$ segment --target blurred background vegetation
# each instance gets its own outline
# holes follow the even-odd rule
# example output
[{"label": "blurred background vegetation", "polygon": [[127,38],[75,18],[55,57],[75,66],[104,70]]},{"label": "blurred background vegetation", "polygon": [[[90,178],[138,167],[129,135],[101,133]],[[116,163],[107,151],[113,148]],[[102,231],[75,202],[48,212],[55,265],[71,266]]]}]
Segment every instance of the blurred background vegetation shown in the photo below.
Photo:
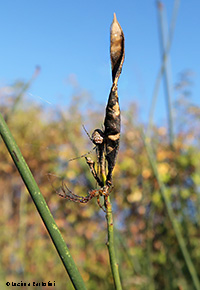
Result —
[{"label": "blurred background vegetation", "polygon": [[[174,85],[169,83],[169,72],[166,62],[170,47],[178,8],[175,6],[168,37],[164,34],[162,10],[159,2],[160,20],[159,24],[163,63],[155,87],[149,121],[145,123],[141,121],[140,114],[136,105],[130,102],[122,112],[122,129],[120,149],[114,172],[114,187],[111,194],[114,214],[116,247],[122,281],[123,289],[135,290],[191,290],[196,289],[191,277],[167,209],[160,190],[160,182],[164,185],[165,193],[173,209],[173,219],[177,222],[196,272],[200,280],[200,161],[200,107],[191,103],[193,76],[192,71],[182,71]],[[88,289],[111,290],[113,286],[106,243],[106,228],[105,213],[98,207],[95,198],[86,205],[73,203],[59,197],[54,190],[47,176],[49,172],[65,179],[67,186],[79,195],[83,195],[96,186],[83,157],[69,162],[70,159],[86,153],[94,147],[82,127],[83,124],[91,135],[94,129],[103,127],[105,108],[98,105],[90,94],[73,82],[74,90],[68,106],[56,107],[37,104],[28,98],[28,89],[39,73],[38,67],[29,83],[22,81],[0,88],[0,111],[4,117],[47,202],[59,228],[82,275]],[[5,289],[5,282],[42,282],[55,281],[57,289],[73,289],[71,283],[43,225],[32,201],[1,139],[0,142],[0,201],[1,205],[0,224],[0,288]],[[163,73],[165,78],[167,116],[165,124],[153,124],[153,116],[159,84]],[[154,153],[160,181],[152,170],[144,143],[141,137],[142,129],[150,141]],[[172,101],[169,86],[173,87],[174,96]],[[90,154],[95,160],[95,150]],[[48,289],[37,286],[33,289]],[[30,286],[22,289],[32,289]],[[162,43],[162,39],[169,39]]]},{"label": "blurred background vegetation", "polygon": [[[109,264],[109,259],[106,246],[106,230],[105,213],[97,206],[95,198],[87,205],[77,204],[60,198],[54,191],[47,176],[50,172],[64,178],[69,188],[79,195],[83,195],[96,186],[83,158],[68,162],[71,158],[79,156],[91,150],[93,145],[82,128],[83,123],[90,134],[95,128],[101,128],[105,108],[99,108],[92,98],[79,88],[75,88],[69,106],[60,108],[43,107],[26,99],[26,91],[31,83],[17,82],[11,86],[0,88],[0,109],[30,168],[45,198],[87,286],[87,289],[114,289]],[[145,130],[147,126],[139,121],[137,106],[130,103],[128,110],[122,112],[122,134],[119,154],[114,173],[114,188],[111,194],[114,212],[116,244],[121,276],[124,289],[195,289],[193,284],[161,196],[157,180],[152,171],[140,133],[141,128]],[[39,216],[1,139],[0,144],[0,200],[1,204],[0,227],[0,273],[1,289],[5,288],[6,281],[28,282],[35,281],[55,281],[57,289],[72,289],[71,283],[41,221]],[[173,105],[175,113],[174,144],[170,146],[167,126],[153,125],[151,139],[156,158],[158,171],[173,209],[188,250],[197,272],[200,273],[200,249],[199,245],[200,221],[200,165],[199,160],[200,124],[200,108],[191,104],[190,98],[192,87],[192,73],[184,71],[175,85],[176,99]],[[95,159],[95,151],[91,154]],[[40,287],[33,289],[46,289]]]}]

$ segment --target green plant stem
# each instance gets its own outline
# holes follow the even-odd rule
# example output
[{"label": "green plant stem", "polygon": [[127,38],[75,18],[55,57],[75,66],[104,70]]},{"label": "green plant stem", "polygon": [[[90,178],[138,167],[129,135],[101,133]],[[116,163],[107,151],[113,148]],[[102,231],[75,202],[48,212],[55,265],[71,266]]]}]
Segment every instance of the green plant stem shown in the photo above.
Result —
[{"label": "green plant stem", "polygon": [[0,115],[0,134],[22,178],[28,190],[43,221],[61,259],[75,289],[86,289],[82,278],[72,258],[68,248],[59,230],[49,209],[35,181],[30,170],[23,157],[10,131],[1,114]]},{"label": "green plant stem", "polygon": [[[113,278],[115,287],[115,289],[120,290],[122,289],[120,277],[119,272],[119,266],[117,262],[115,251],[114,232],[114,227],[112,211],[112,205],[110,201],[110,197],[108,195],[107,200],[104,196],[104,203],[106,210],[107,229],[108,235],[107,245],[109,254],[110,264]],[[102,163],[102,168],[100,168],[101,173],[101,179],[104,185],[106,184],[105,162],[105,161],[105,157]]]},{"label": "green plant stem", "polygon": [[[150,136],[150,133],[152,129],[153,123],[153,119],[156,103],[159,90],[160,84],[163,74],[165,71],[166,63],[168,59],[171,46],[175,28],[176,21],[178,13],[179,6],[180,4],[180,0],[175,0],[173,9],[172,18],[170,25],[169,33],[167,43],[165,47],[163,47],[162,63],[156,79],[156,82],[154,88],[153,94],[150,111],[149,116],[149,121],[148,125],[147,136]],[[168,117],[170,117],[169,114]],[[173,139],[173,134],[172,137]]]},{"label": "green plant stem", "polygon": [[106,205],[107,214],[106,212],[107,225],[108,237],[107,245],[109,253],[110,262],[113,278],[115,286],[115,289],[120,290],[122,289],[119,272],[119,266],[117,262],[115,251],[114,240],[114,227],[113,223],[112,206],[110,200],[109,196]]},{"label": "green plant stem", "polygon": [[[169,137],[170,141],[170,145],[173,146],[174,140],[173,126],[172,107],[171,103],[172,95],[172,91],[171,72],[170,58],[168,54],[168,58],[164,61],[164,80],[165,88],[166,102],[168,119]],[[162,55],[165,55],[166,46],[166,38],[167,38],[166,34],[167,27],[166,18],[164,14],[164,8],[160,1],[158,1],[159,22],[160,33],[160,37],[161,51]]]},{"label": "green plant stem", "polygon": [[179,223],[178,222],[174,214],[171,204],[167,195],[165,186],[161,180],[158,173],[156,161],[153,151],[150,144],[149,143],[146,139],[142,131],[141,134],[147,153],[153,172],[156,178],[159,185],[160,191],[161,194],[165,205],[167,210],[168,215],[173,227],[179,246],[185,260],[186,265],[191,276],[194,286],[197,290],[200,290],[200,284],[196,270],[193,263],[190,255],[187,249],[186,244],[181,232]]}]

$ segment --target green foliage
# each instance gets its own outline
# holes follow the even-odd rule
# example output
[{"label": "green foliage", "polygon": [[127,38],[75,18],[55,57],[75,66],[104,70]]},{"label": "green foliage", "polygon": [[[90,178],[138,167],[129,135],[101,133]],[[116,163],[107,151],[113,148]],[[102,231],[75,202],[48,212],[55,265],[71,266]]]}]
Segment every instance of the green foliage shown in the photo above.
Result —
[{"label": "green foliage", "polygon": [[[83,102],[82,96],[76,96],[76,101],[72,100],[68,107],[60,109],[44,108],[23,99],[16,99],[20,85],[12,88],[12,95],[2,100],[0,109],[4,116],[43,194],[58,225],[87,286],[87,289],[112,289],[113,284],[108,261],[105,236],[106,225],[104,215],[97,205],[95,199],[86,205],[72,203],[61,198],[55,193],[47,176],[49,172],[65,178],[66,185],[77,194],[81,195],[96,186],[89,172],[88,167],[83,158],[68,162],[69,159],[82,155],[92,149],[93,145],[82,129],[83,123],[90,133],[96,128],[101,128],[102,112],[83,111],[81,106],[77,105],[77,98]],[[185,289],[193,289],[191,279],[160,193],[158,183],[153,173],[141,138],[139,121],[135,119],[135,106],[131,105],[127,111],[123,112],[123,128],[119,154],[113,177],[114,188],[111,194],[111,199],[113,204],[116,233],[117,253],[120,266],[120,272],[124,289]],[[1,140],[0,143],[0,200],[1,204],[0,227],[0,246],[2,250],[0,256],[0,281],[55,281],[57,289],[72,289],[71,283],[67,276],[63,274],[63,266],[51,244],[47,233],[26,191],[19,175]],[[199,239],[200,217],[200,197],[199,186],[200,182],[199,147],[199,133],[191,128],[190,123],[180,120],[177,124],[174,148],[169,147],[166,127],[154,127],[152,137],[159,175],[166,188],[166,192],[174,211],[188,250],[197,272],[200,273],[200,256]],[[188,120],[193,120],[196,128],[198,128],[200,112],[199,108],[192,106],[182,98],[177,107],[177,116],[183,110],[187,112]]]}]

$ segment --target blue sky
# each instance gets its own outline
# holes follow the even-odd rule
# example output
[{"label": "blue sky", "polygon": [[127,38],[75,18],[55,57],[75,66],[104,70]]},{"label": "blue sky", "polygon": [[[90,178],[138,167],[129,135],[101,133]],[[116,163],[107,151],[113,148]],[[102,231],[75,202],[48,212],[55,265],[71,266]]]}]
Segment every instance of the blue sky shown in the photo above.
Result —
[{"label": "blue sky", "polygon": [[[41,68],[41,72],[29,90],[29,97],[46,106],[52,106],[68,102],[72,92],[72,88],[68,81],[70,75],[75,75],[80,87],[88,91],[93,98],[101,105],[106,105],[111,83],[111,77],[109,47],[109,33],[114,11],[123,29],[125,36],[125,49],[126,53],[122,76],[119,82],[119,93],[121,105],[125,110],[130,102],[136,102],[139,107],[139,114],[143,120],[147,121],[154,86],[156,77],[161,64],[161,59],[158,29],[158,15],[155,0],[107,1],[98,1],[36,0],[32,1],[14,0],[0,1],[1,62],[0,86],[12,85],[16,80],[29,80],[38,64]],[[198,0],[180,1],[180,5],[177,20],[170,56],[172,67],[172,82],[175,83],[178,79],[179,73],[187,69],[194,71],[194,85],[192,89],[192,99],[194,103],[199,104],[200,85],[200,44],[199,37],[200,19],[199,15],[200,4]],[[157,105],[155,118],[157,122],[166,120],[165,105],[163,94],[163,85],[162,83]],[[170,0],[163,1],[166,11],[168,24],[170,22],[174,1]]]}]

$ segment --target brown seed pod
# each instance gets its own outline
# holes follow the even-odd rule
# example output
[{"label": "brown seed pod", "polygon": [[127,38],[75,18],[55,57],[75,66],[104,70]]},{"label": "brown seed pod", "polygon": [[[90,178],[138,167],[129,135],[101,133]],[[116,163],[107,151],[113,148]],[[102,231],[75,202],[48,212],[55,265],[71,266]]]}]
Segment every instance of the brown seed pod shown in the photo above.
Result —
[{"label": "brown seed pod", "polygon": [[112,77],[113,81],[117,82],[118,79],[121,72],[122,67],[124,59],[124,34],[122,29],[118,21],[117,20],[115,12],[114,15],[113,21],[111,25],[110,32],[110,53],[112,69]]},{"label": "brown seed pod", "polygon": [[108,172],[106,182],[107,185],[110,186],[112,185],[112,174],[116,161],[117,154],[119,149],[120,131],[121,124],[120,115],[120,111],[118,95],[117,86],[118,80],[121,73],[125,53],[124,50],[124,35],[121,27],[114,12],[114,16],[110,31],[110,52],[112,71],[112,78],[113,82],[107,104],[106,110],[106,114],[104,122],[105,129],[104,134],[105,136],[106,158],[108,165]]},{"label": "brown seed pod", "polygon": [[[58,190],[52,185],[56,192],[62,197],[74,202],[85,203],[89,202],[92,198],[97,197],[98,205],[105,211],[100,202],[100,196],[104,196],[105,198],[104,204],[107,210],[108,197],[112,187],[112,174],[115,166],[117,154],[119,149],[120,133],[120,110],[117,87],[118,80],[121,73],[124,57],[124,35],[121,27],[116,18],[115,13],[110,31],[110,51],[112,71],[112,84],[106,108],[106,113],[104,123],[104,130],[95,129],[91,138],[84,127],[86,133],[95,145],[97,157],[98,163],[100,168],[100,172],[96,171],[95,166],[95,162],[90,158],[86,156],[87,154],[82,155],[81,157],[85,157],[87,163],[93,176],[100,188],[100,189],[89,191],[86,196],[81,196],[74,194],[68,187],[62,180],[62,185]],[[105,183],[105,162],[104,155],[108,166],[108,170]]]}]

